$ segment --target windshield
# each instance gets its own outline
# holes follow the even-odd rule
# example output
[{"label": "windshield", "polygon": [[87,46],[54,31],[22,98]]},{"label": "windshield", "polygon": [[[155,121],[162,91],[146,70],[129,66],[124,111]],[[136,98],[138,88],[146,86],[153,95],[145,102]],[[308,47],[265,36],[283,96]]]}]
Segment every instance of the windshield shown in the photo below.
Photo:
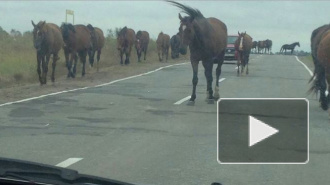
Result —
[{"label": "windshield", "polygon": [[237,41],[238,36],[228,36],[227,40],[227,44],[235,44],[236,39]]},{"label": "windshield", "polygon": [[[209,184],[216,182],[223,184],[329,184],[329,150],[330,52],[329,8],[330,1],[165,1],[130,1],[0,1],[0,157],[35,162],[77,171],[81,173],[136,184]],[[238,47],[232,46],[240,34],[242,39]],[[0,166],[0,179],[4,174],[6,166]],[[24,171],[18,174],[28,179],[29,174]],[[32,170],[26,164],[23,170]],[[53,175],[43,174],[42,179]]]}]

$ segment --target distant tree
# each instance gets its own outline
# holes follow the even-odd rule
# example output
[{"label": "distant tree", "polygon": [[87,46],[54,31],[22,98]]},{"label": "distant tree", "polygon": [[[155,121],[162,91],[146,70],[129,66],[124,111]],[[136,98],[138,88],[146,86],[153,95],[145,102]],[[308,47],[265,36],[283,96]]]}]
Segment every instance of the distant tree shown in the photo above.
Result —
[{"label": "distant tree", "polygon": [[11,29],[10,34],[12,37],[21,37],[22,36],[21,32],[14,29]]},{"label": "distant tree", "polygon": [[0,38],[8,37],[9,35],[0,25]]},{"label": "distant tree", "polygon": [[112,29],[108,29],[107,32],[107,36],[106,37],[110,38],[114,38],[115,36],[115,34],[113,30]]},{"label": "distant tree", "polygon": [[32,35],[32,31],[26,31],[23,33],[23,37],[33,36]]},{"label": "distant tree", "polygon": [[117,28],[119,27],[115,28],[115,31],[117,37],[122,28]]}]

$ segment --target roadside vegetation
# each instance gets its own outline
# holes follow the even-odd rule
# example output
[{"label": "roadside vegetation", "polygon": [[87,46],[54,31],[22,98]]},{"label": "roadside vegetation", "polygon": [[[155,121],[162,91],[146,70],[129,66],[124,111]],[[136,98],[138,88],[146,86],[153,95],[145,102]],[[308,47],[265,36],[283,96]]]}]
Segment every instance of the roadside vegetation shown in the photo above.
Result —
[{"label": "roadside vegetation", "polygon": [[[9,34],[0,27],[0,88],[16,85],[31,83],[38,83],[36,55],[36,52],[33,46],[33,36],[31,31],[27,31],[22,34],[16,30],[12,30]],[[120,58],[116,46],[116,32],[119,28],[113,29],[103,30],[106,37],[105,45],[102,51],[100,63],[99,64],[100,70],[103,70],[109,67],[113,70],[114,66],[118,66],[117,71],[119,70],[124,73],[127,70],[132,70],[132,68],[126,68],[120,65]],[[159,64],[156,43],[154,39],[150,39],[147,55],[147,60],[137,64],[137,57],[135,48],[133,48],[131,55],[131,64],[137,67],[147,65]],[[63,50],[61,50],[59,55],[60,59],[57,63],[55,75],[56,81],[60,77],[66,76],[67,72]],[[185,56],[180,56],[180,59],[172,60],[169,53],[169,62],[174,63],[180,60],[189,58],[189,54]],[[50,79],[52,58],[48,67],[48,81]],[[77,68],[77,77],[80,77],[81,65],[79,61]],[[87,69],[87,73],[93,73],[97,70]],[[87,62],[87,66],[89,66],[89,62]]]}]

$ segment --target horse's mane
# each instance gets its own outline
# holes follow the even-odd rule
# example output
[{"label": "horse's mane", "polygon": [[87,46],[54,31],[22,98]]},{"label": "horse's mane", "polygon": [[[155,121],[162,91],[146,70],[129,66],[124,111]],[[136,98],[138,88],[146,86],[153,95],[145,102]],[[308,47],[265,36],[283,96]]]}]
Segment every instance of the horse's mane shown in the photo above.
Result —
[{"label": "horse's mane", "polygon": [[141,30],[137,32],[136,37],[140,37],[142,35],[142,31]]},{"label": "horse's mane", "polygon": [[168,2],[181,9],[181,10],[192,18],[204,18],[203,14],[197,9],[192,8],[188,6],[184,5],[174,1],[166,1]]},{"label": "horse's mane", "polygon": [[88,24],[87,27],[90,31],[94,31],[94,27],[90,24]]},{"label": "horse's mane", "polygon": [[123,35],[125,35],[128,29],[126,25],[124,28],[123,28],[118,32],[117,33],[117,37]]}]

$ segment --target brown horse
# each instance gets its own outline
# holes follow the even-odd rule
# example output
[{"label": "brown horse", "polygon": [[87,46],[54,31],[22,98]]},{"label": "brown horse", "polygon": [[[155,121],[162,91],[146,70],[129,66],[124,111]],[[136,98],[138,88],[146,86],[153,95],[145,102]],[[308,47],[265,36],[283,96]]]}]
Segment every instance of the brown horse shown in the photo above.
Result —
[{"label": "brown horse", "polygon": [[270,54],[272,49],[272,41],[268,39],[266,40],[265,41],[265,53],[267,49],[268,54]]},{"label": "brown horse", "polygon": [[125,65],[127,65],[131,62],[129,60],[132,48],[135,41],[135,32],[133,29],[127,28],[126,26],[123,28],[118,32],[117,33],[117,49],[119,50],[120,54],[121,61],[120,62],[122,66],[123,64],[123,55],[126,54]]},{"label": "brown horse", "polygon": [[239,36],[235,42],[235,49],[238,54],[237,57],[237,76],[239,76],[240,64],[241,66],[241,73],[245,72],[244,71],[245,65],[246,67],[246,74],[250,73],[249,72],[248,68],[249,56],[251,51],[252,45],[252,39],[246,32],[242,33],[237,32]]},{"label": "brown horse", "polygon": [[[62,36],[60,29],[57,25],[51,23],[47,23],[44,21],[40,21],[37,25],[32,21],[31,21],[34,28],[33,31],[33,38],[34,46],[37,51],[37,72],[39,77],[39,81],[41,85],[45,84],[47,83],[47,79],[48,65],[51,55],[53,55],[52,72],[51,79],[53,83],[55,80],[55,75],[56,61],[59,59],[58,54],[63,45],[63,41]],[[42,67],[42,75],[41,72],[41,65]]]},{"label": "brown horse", "polygon": [[[189,44],[190,53],[190,57],[191,63],[193,70],[193,80],[192,78],[193,88],[192,93],[189,104],[194,104],[196,97],[196,88],[198,81],[198,67],[199,61],[202,61],[205,71],[204,73],[206,77],[207,81],[207,101],[210,103],[214,102],[214,99],[218,99],[220,97],[219,92],[219,79],[221,72],[221,67],[223,63],[224,59],[225,51],[227,43],[227,28],[225,24],[219,20],[215,18],[205,18],[199,10],[183,5],[177,2],[171,1],[167,1],[178,7],[185,13],[189,16],[183,17],[179,14],[179,18],[181,22],[179,29],[180,39],[181,37],[180,49],[180,53],[184,55],[187,53],[187,47]],[[213,78],[212,71],[214,62],[218,64],[216,71],[216,82],[215,91],[213,96],[212,84]]]},{"label": "brown horse", "polygon": [[258,41],[258,53],[264,53],[265,47],[266,47],[265,42],[266,41]]},{"label": "brown horse", "polygon": [[252,49],[254,49],[254,53],[256,53],[257,49],[258,43],[257,41],[253,41],[252,45]]},{"label": "brown horse", "polygon": [[322,109],[324,110],[328,110],[330,98],[330,94],[326,98],[326,93],[327,83],[328,81],[328,92],[330,92],[330,24],[328,24],[320,27],[316,29],[312,32],[311,41],[311,46],[312,56],[314,64],[314,74],[310,81],[312,81],[315,76],[315,80],[312,87],[309,91],[315,91],[316,93],[320,90],[320,98],[319,100],[321,104]]},{"label": "brown horse", "polygon": [[[65,58],[68,71],[68,75],[66,76],[70,77],[75,78],[76,72],[76,68],[78,59],[78,55],[83,65],[82,70],[82,76],[86,75],[85,74],[85,70],[86,58],[89,50],[91,49],[92,45],[91,34],[87,26],[83,25],[75,25],[64,23],[61,26],[62,36],[63,34],[63,39],[65,44],[64,49]],[[74,63],[73,65],[73,61],[74,59]]]},{"label": "brown horse", "polygon": [[91,32],[92,46],[89,51],[89,61],[91,66],[93,67],[95,54],[97,51],[97,72],[99,69],[99,62],[102,49],[104,47],[105,39],[103,32],[100,28],[94,27],[90,24],[88,24],[87,27],[90,31]]},{"label": "brown horse", "polygon": [[148,47],[149,41],[150,40],[149,33],[146,31],[138,31],[136,35],[136,40],[135,45],[137,53],[138,58],[138,62],[142,61],[140,59],[143,51],[144,55],[144,60],[146,60],[146,55]]},{"label": "brown horse", "polygon": [[160,32],[156,41],[157,45],[158,54],[159,58],[159,61],[162,61],[164,57],[165,54],[166,57],[166,61],[164,62],[167,62],[168,58],[170,43],[170,36],[166,34],[165,34],[162,32]]}]

